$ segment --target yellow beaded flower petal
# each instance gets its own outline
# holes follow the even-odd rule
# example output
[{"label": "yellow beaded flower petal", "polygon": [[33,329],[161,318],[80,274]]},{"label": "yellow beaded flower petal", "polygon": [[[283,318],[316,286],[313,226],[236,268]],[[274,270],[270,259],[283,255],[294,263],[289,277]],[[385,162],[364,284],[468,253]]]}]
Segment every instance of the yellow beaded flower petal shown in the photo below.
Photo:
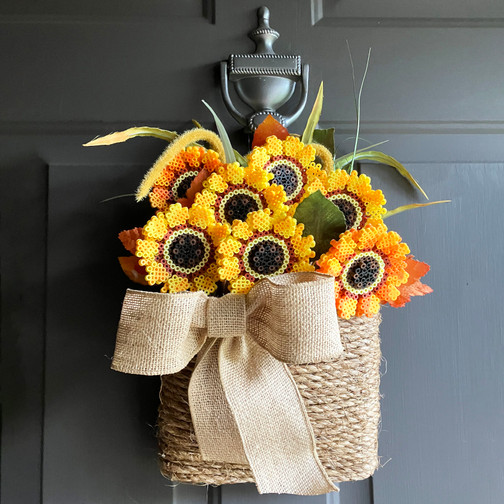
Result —
[{"label": "yellow beaded flower petal", "polygon": [[267,277],[294,271],[313,271],[314,267],[308,261],[315,256],[313,249],[315,243],[311,235],[306,237],[302,237],[303,225],[296,222],[292,217],[272,214],[270,209],[256,211],[250,214],[245,222],[235,221],[232,227],[231,234],[218,246],[217,253],[218,272],[220,278],[229,282],[229,291],[237,293],[247,293],[257,280]]},{"label": "yellow beaded flower petal", "polygon": [[[247,168],[242,167],[237,163],[230,163],[222,166],[206,180],[203,183],[204,189],[195,196],[195,203],[215,213],[215,221],[230,228],[235,221],[245,222],[249,214],[269,208],[273,211],[285,211],[286,196],[283,188],[275,185],[269,186],[269,180],[273,175],[263,170],[255,169],[255,173],[251,175],[251,171]],[[262,171],[263,177],[259,175],[258,171]]]},{"label": "yellow beaded flower petal", "polygon": [[272,174],[271,184],[282,186],[286,194],[286,204],[291,205],[297,203],[301,200],[305,192],[306,185],[311,183],[315,178],[324,176],[320,165],[315,163],[316,149],[311,145],[304,145],[298,137],[288,136],[285,140],[281,140],[274,136],[267,137],[265,146],[255,147],[249,155],[249,168],[253,174],[258,170]]},{"label": "yellow beaded flower petal", "polygon": [[177,155],[173,161],[166,166],[161,174],[157,179],[149,194],[149,199],[152,207],[163,210],[167,209],[169,205],[186,196],[188,190],[192,182],[201,170],[204,169],[211,173],[217,170],[222,164],[221,160],[216,152],[212,150],[207,150],[202,147],[192,146],[186,148]]},{"label": "yellow beaded flower petal", "polygon": [[179,292],[187,290],[203,290],[209,294],[215,291],[217,287],[216,283],[218,279],[215,261],[215,246],[224,236],[219,227],[215,225],[213,214],[194,204],[189,210],[177,203],[170,205],[166,211],[159,210],[147,223],[143,229],[143,238],[137,240],[135,253],[139,259],[139,264],[145,267],[147,274],[145,278],[149,285],[162,284],[161,292]]},{"label": "yellow beaded flower petal", "polygon": [[381,219],[386,210],[383,205],[385,205],[386,201],[381,190],[373,190],[370,184],[370,178],[364,174],[358,175],[356,171],[352,171],[350,175],[344,170],[336,170],[325,178],[323,176],[313,180],[307,187],[306,192],[310,194],[319,190],[342,211],[345,217],[347,228],[362,229],[365,225],[368,219]]},{"label": "yellow beaded flower petal", "polygon": [[401,243],[401,238],[396,232],[387,232],[387,228],[380,219],[370,219],[361,230],[351,229],[342,234],[338,241],[333,240],[331,249],[319,259],[317,271],[335,276],[335,291],[337,312],[340,317],[347,319],[353,316],[372,316],[378,312],[381,304],[396,300],[400,293],[397,287],[406,283],[408,279],[406,257],[409,252],[409,248],[405,243]]}]

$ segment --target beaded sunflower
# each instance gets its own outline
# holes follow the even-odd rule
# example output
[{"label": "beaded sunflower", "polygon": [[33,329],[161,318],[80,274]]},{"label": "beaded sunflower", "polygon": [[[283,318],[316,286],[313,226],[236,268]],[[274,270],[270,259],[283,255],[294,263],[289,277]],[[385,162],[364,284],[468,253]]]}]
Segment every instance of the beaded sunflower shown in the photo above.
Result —
[{"label": "beaded sunflower", "polygon": [[286,194],[286,204],[291,205],[297,203],[301,200],[305,192],[305,186],[318,176],[322,176],[323,172],[320,165],[315,163],[316,149],[313,145],[304,145],[298,137],[289,136],[283,141],[273,135],[267,138],[264,145],[253,149],[249,156],[249,168],[253,174],[256,171],[265,171],[274,174],[271,183],[283,187]]},{"label": "beaded sunflower", "polygon": [[218,274],[221,280],[229,281],[229,291],[236,293],[247,293],[256,281],[269,276],[298,271],[313,271],[314,267],[308,262],[316,254],[312,249],[315,244],[312,236],[302,237],[303,226],[292,217],[282,214],[274,215],[269,208],[250,213],[245,222],[235,220],[231,228],[231,234],[223,240],[217,249]]},{"label": "beaded sunflower", "polygon": [[275,212],[284,212],[288,209],[284,204],[286,200],[286,194],[282,187],[269,184],[274,175],[264,170],[244,168],[235,162],[218,167],[217,173],[211,174],[203,183],[204,189],[195,196],[195,204],[214,211],[216,221],[230,228],[235,220],[245,222],[250,213],[268,208]]},{"label": "beaded sunflower", "polygon": [[201,170],[205,169],[210,173],[215,171],[222,163],[217,152],[196,146],[191,146],[186,148],[176,155],[174,159],[165,166],[162,172],[156,180],[149,194],[149,199],[152,207],[163,210],[167,209],[169,205],[186,196],[188,190],[192,182]]},{"label": "beaded sunflower", "polygon": [[160,292],[179,292],[187,290],[201,290],[210,294],[216,290],[217,268],[215,261],[215,243],[220,240],[220,227],[215,225],[213,215],[195,205],[189,209],[177,203],[169,206],[166,211],[158,211],[147,223],[142,230],[143,238],[137,240],[135,254],[139,259],[140,266],[144,266],[147,272],[145,279],[149,285],[164,284]]},{"label": "beaded sunflower", "polygon": [[407,282],[408,278],[406,256],[409,252],[409,248],[405,243],[401,243],[401,238],[395,231],[388,232],[382,220],[368,220],[365,227],[360,230],[351,229],[340,235],[338,241],[333,240],[331,249],[320,257],[317,263],[320,267],[317,271],[335,276],[335,292],[337,312],[340,317],[347,319],[354,315],[371,317],[379,311],[380,305],[396,300],[400,293],[398,287]]},{"label": "beaded sunflower", "polygon": [[368,219],[381,219],[386,210],[383,206],[387,203],[381,190],[373,190],[370,183],[370,178],[364,174],[358,175],[356,171],[352,171],[350,175],[344,170],[335,170],[328,175],[324,173],[312,181],[306,189],[306,193],[312,193],[319,190],[343,212],[345,219],[347,228],[362,229],[365,225]]}]

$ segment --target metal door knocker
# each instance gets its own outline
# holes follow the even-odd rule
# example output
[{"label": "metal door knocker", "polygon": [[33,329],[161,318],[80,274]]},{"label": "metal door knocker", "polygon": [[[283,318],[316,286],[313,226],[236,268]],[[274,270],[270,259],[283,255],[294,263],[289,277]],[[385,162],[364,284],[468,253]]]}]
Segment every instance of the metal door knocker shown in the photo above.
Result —
[{"label": "metal door knocker", "polygon": [[[250,33],[250,37],[256,44],[255,53],[250,54],[230,55],[229,60],[221,62],[221,87],[224,101],[230,113],[234,119],[251,132],[255,130],[269,113],[286,127],[299,117],[306,104],[308,92],[309,64],[301,65],[301,56],[282,55],[276,54],[273,49],[273,44],[279,38],[279,33],[270,27],[269,22],[270,13],[268,7],[260,7],[258,11],[258,27]],[[289,115],[283,115],[277,111],[293,96],[297,82],[302,86],[300,99],[295,111]],[[229,81],[233,82],[237,94],[242,101],[251,108],[252,112],[245,114],[238,110],[232,102],[229,92]]]}]

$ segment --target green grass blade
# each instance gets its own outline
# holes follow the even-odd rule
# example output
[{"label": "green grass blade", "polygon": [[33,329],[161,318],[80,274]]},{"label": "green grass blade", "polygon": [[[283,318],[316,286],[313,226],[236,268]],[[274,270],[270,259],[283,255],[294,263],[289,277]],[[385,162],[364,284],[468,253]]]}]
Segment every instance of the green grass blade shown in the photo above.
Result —
[{"label": "green grass blade", "polygon": [[452,200],[442,200],[438,201],[421,204],[419,203],[415,204],[411,204],[400,206],[390,211],[387,211],[383,218],[384,219],[388,218],[394,215],[413,209],[444,203],[448,203]]},{"label": "green grass blade", "polygon": [[235,154],[233,149],[228,135],[223,124],[215,112],[212,108],[206,101],[202,100],[203,104],[209,109],[212,114],[217,127],[218,132],[223,145],[226,159],[225,162],[230,163],[236,162]]},{"label": "green grass blade", "polygon": [[312,143],[313,138],[313,134],[321,115],[323,103],[323,82],[321,82],[316,99],[309,117],[305,128],[302,135],[301,141],[306,145]]},{"label": "green grass blade", "polygon": [[124,142],[132,138],[140,136],[149,136],[165,140],[170,142],[175,139],[178,135],[176,132],[150,127],[135,127],[122,131],[112,133],[102,137],[98,137],[82,146],[102,146],[115,144]]},{"label": "green grass blade", "polygon": [[[357,119],[356,136],[355,140],[353,156],[351,164],[350,171],[354,170],[353,169],[359,138],[360,133],[361,113],[361,98],[363,89],[369,66],[370,59],[371,53],[371,48],[369,48],[367,58],[366,64],[359,91],[358,97],[354,97],[356,101],[356,111]],[[348,46],[349,53],[352,66],[352,72],[354,84],[354,96],[355,94],[355,75],[353,61],[350,50],[349,45]]]},{"label": "green grass blade", "polygon": [[126,197],[135,197],[135,194],[133,193],[127,193],[129,194],[124,194],[111,197],[105,199],[100,201],[100,203],[103,203]]},{"label": "green grass blade", "polygon": [[[376,147],[384,144],[388,142],[389,142],[389,140],[386,140],[379,142],[362,148],[357,150],[356,153],[358,153],[370,150]],[[346,154],[335,159],[335,164],[340,162],[346,159],[349,155],[350,154]]]},{"label": "green grass blade", "polygon": [[345,169],[345,167],[351,164],[353,159],[356,161],[371,161],[390,166],[396,169],[400,175],[406,179],[423,194],[426,199],[429,199],[425,192],[416,180],[400,162],[394,158],[379,151],[363,151],[355,154],[351,153],[341,158],[335,165],[335,169]]}]

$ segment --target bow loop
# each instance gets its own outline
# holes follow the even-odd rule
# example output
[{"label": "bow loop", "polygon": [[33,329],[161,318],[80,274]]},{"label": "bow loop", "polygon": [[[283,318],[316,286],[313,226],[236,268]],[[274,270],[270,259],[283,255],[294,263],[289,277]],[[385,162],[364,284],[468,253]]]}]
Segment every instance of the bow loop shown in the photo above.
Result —
[{"label": "bow loop", "polygon": [[128,289],[123,304],[116,340],[116,345],[111,368],[126,373],[144,375],[155,375],[172,374],[182,370],[201,349],[206,340],[205,311],[207,297],[204,292],[194,292],[172,295]]},{"label": "bow loop", "polygon": [[247,295],[248,331],[257,342],[278,360],[291,364],[314,363],[332,360],[341,354],[343,350],[340,339],[338,322],[334,299],[334,279],[326,275],[308,272],[300,272],[266,278],[257,284]]}]

